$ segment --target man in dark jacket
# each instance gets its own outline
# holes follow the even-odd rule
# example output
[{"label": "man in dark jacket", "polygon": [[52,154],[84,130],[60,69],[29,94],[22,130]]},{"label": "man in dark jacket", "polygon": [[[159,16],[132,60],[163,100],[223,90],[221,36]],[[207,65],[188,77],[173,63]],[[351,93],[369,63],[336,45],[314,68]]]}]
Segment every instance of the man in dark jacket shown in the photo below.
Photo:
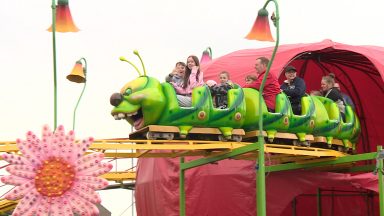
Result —
[{"label": "man in dark jacket", "polygon": [[280,87],[283,91],[288,97],[290,101],[293,113],[296,115],[301,115],[301,98],[305,95],[306,87],[304,80],[301,78],[296,76],[296,68],[292,66],[287,66],[285,70],[285,75],[287,80],[285,80],[283,84]]}]

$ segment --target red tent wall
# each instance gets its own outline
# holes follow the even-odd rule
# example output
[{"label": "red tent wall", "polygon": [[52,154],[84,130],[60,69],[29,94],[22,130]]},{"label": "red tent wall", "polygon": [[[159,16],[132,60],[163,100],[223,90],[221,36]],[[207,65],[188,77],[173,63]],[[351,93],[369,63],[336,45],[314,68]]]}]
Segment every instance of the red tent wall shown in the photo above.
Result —
[{"label": "red tent wall", "polygon": [[[186,212],[188,216],[202,215],[239,216],[254,216],[256,211],[256,184],[255,165],[253,161],[225,160],[214,164],[210,164],[186,171]],[[292,200],[299,195],[311,193],[315,194],[316,188],[329,188],[358,193],[364,193],[368,190],[377,192],[377,177],[370,173],[352,176],[348,174],[307,171],[287,171],[283,172],[266,173],[266,190],[267,216],[289,215]],[[135,192],[137,213],[141,216],[179,216],[179,186],[178,159],[144,158],[139,160]],[[323,191],[322,208],[325,212],[332,208],[334,213],[343,212],[335,215],[366,215],[367,209],[362,204],[361,197],[350,197],[345,200],[339,197],[335,197],[332,203],[327,195]],[[302,212],[296,215],[316,215],[316,197],[300,197],[296,212]],[[378,212],[377,205],[374,212]],[[305,203],[311,206],[301,205]],[[189,160],[197,158],[189,158]]]},{"label": "red tent wall", "polygon": [[[344,192],[336,190],[336,191],[332,188],[330,188],[331,191],[326,192],[322,191],[321,202],[321,215],[328,216],[353,216],[351,215],[358,216],[379,216],[379,209],[378,194],[370,192],[364,191],[366,192],[352,191]],[[312,193],[308,193],[297,196],[286,208],[280,216],[303,215],[317,215],[318,211],[317,206],[318,206],[317,199],[317,192],[313,191]]]}]

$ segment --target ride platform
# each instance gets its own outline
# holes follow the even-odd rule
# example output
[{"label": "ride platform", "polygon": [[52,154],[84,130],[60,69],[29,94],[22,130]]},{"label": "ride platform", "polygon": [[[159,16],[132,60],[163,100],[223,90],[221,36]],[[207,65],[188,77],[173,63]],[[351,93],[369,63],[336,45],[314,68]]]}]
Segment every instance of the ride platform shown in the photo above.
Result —
[{"label": "ride platform", "polygon": [[[140,140],[125,138],[119,138],[117,139],[96,139],[90,147],[87,153],[98,152],[103,152],[106,159],[147,158],[153,157],[160,158],[173,158],[191,156],[199,156],[205,160],[215,160],[231,153],[237,153],[230,159],[249,160],[257,161],[260,147],[258,143],[249,142],[217,141],[185,140]],[[266,155],[266,165],[271,167],[269,171],[276,171],[283,170],[282,166],[294,166],[304,168],[309,164],[325,164],[318,169],[325,171],[344,171],[353,167],[354,160],[345,160],[341,163],[334,164],[333,161],[337,161],[341,158],[345,158],[349,154],[331,149],[322,148],[269,143],[264,145],[264,151]],[[102,177],[110,181],[121,183],[125,181],[134,181],[136,177],[136,173],[131,171],[114,171],[103,175]],[[20,154],[19,150],[15,142],[11,141],[0,142],[0,152]],[[17,202],[2,199],[0,202],[0,214],[6,213],[16,207]],[[244,148],[253,149],[240,154],[239,150]],[[157,130],[149,127],[148,131],[153,130]],[[238,135],[243,132],[237,131]],[[202,131],[195,131],[196,134]],[[191,167],[196,166],[193,163]],[[368,156],[373,157],[373,154]]]}]

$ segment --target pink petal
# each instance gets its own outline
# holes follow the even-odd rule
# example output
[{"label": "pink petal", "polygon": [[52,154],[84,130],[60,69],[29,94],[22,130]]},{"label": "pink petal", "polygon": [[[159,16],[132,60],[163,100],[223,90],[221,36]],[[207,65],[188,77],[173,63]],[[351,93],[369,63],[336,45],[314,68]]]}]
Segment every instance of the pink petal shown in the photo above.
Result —
[{"label": "pink petal", "polygon": [[50,202],[50,198],[48,197],[42,196],[40,201],[40,205],[38,205],[37,210],[37,215],[45,215],[43,216],[49,215],[51,207],[50,203],[48,202]]},{"label": "pink petal", "polygon": [[85,184],[86,186],[91,188],[95,190],[103,189],[104,188],[108,186],[108,181],[102,178],[90,176],[79,176],[75,179],[80,182],[82,183],[80,184]]},{"label": "pink petal", "polygon": [[33,192],[31,192],[31,193],[25,196],[17,205],[13,213],[13,215],[33,215],[34,212],[37,211],[37,206],[41,205],[40,204],[41,198],[42,197],[37,194]]},{"label": "pink petal", "polygon": [[4,160],[11,164],[22,165],[31,165],[31,163],[24,157],[18,155],[5,153],[0,156],[4,159],[2,160]]},{"label": "pink petal", "polygon": [[24,178],[26,178],[31,179],[35,177],[35,172],[33,168],[33,167],[25,165],[11,165],[7,167],[6,166],[6,171],[7,171],[11,174]]},{"label": "pink petal", "polygon": [[11,200],[16,200],[21,198],[35,190],[34,184],[33,180],[28,181],[30,182],[25,182],[25,183],[21,185],[16,187],[10,191],[5,195],[5,198]]},{"label": "pink petal", "polygon": [[99,211],[97,207],[93,204],[92,203],[85,200],[79,196],[70,192],[67,195],[69,200],[70,198],[72,203],[73,202],[79,206],[82,212],[81,216],[82,215],[99,215]]},{"label": "pink petal", "polygon": [[81,171],[89,168],[97,166],[99,164],[100,164],[104,157],[104,154],[102,153],[91,153],[93,154],[86,155],[78,160],[76,163],[77,165],[77,171]]},{"label": "pink petal", "polygon": [[85,169],[79,172],[78,173],[79,176],[99,176],[110,171],[112,169],[113,165],[108,163],[101,163],[94,167],[91,167],[87,169]]},{"label": "pink petal", "polygon": [[11,176],[5,176],[1,177],[1,181],[5,184],[8,184],[18,186],[23,184],[27,181],[29,181],[32,179],[28,179],[13,175],[9,175]]},{"label": "pink petal", "polygon": [[52,199],[51,205],[51,209],[50,214],[52,216],[64,216],[62,215],[68,216],[72,216],[73,214],[72,210],[68,202],[66,202],[66,199],[62,197],[54,197],[56,198]]},{"label": "pink petal", "polygon": [[72,188],[71,194],[76,195],[81,197],[85,200],[94,203],[100,203],[101,201],[100,197],[97,192],[96,192],[91,188],[87,187],[85,184],[77,183]]},{"label": "pink petal", "polygon": [[23,141],[19,139],[16,142],[20,151],[29,162],[35,166],[39,166],[41,158],[40,151],[35,148],[32,144],[27,141]]}]

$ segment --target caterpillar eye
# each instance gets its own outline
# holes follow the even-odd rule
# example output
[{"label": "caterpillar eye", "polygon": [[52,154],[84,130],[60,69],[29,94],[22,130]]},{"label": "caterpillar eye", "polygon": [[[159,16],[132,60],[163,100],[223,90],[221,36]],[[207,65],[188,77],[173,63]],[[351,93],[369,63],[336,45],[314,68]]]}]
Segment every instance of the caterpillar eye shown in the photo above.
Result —
[{"label": "caterpillar eye", "polygon": [[129,88],[125,91],[124,95],[128,96],[128,95],[132,94],[132,90]]}]

